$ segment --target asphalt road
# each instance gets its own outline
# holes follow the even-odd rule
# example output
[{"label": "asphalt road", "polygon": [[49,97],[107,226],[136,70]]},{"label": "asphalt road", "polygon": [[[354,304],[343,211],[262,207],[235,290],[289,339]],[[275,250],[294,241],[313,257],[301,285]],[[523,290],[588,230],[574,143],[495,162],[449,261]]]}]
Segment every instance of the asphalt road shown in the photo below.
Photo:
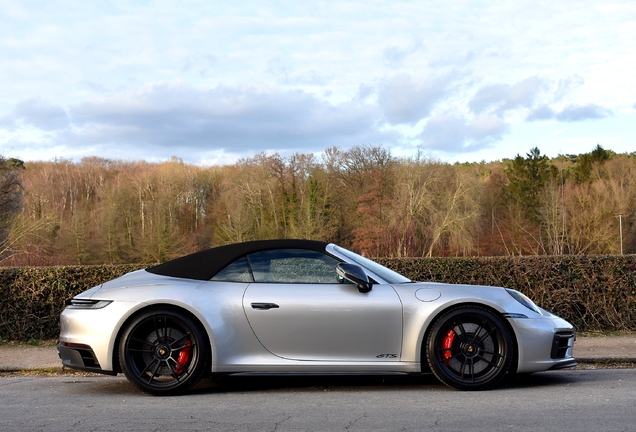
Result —
[{"label": "asphalt road", "polygon": [[482,392],[460,392],[441,385],[432,377],[398,377],[228,378],[219,385],[205,380],[188,394],[175,397],[152,397],[139,392],[122,377],[93,376],[89,377],[61,376],[44,378],[35,376],[0,376],[0,431],[68,431],[72,430],[123,431],[221,430],[226,431],[360,431],[370,430],[443,431],[469,430],[474,431],[636,431],[636,369],[605,369],[600,370],[568,370],[540,373],[505,382],[493,390]]}]

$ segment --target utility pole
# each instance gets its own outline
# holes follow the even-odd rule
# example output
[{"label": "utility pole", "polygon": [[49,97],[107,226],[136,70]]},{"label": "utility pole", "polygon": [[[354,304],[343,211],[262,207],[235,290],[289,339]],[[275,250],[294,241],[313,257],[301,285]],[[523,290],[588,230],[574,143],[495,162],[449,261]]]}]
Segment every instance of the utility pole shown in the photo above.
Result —
[{"label": "utility pole", "polygon": [[619,221],[620,239],[620,247],[621,255],[623,255],[623,240],[622,221],[622,214],[619,214]]}]

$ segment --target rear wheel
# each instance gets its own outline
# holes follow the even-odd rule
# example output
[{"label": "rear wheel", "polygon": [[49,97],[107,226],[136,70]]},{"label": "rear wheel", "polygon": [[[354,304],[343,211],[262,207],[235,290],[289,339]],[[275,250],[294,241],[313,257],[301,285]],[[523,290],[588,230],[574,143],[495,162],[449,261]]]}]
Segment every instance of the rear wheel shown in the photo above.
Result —
[{"label": "rear wheel", "polygon": [[203,331],[198,323],[180,310],[166,307],[148,310],[133,320],[126,328],[122,336],[119,350],[120,362],[123,372],[130,381],[143,391],[157,395],[167,395],[181,393],[197,383],[204,374],[209,355],[209,349]]},{"label": "rear wheel", "polygon": [[501,380],[509,370],[513,355],[513,343],[510,333],[500,318],[488,310],[478,307],[458,307],[447,312],[438,319],[434,324],[427,340],[427,359],[433,373],[446,385],[462,390],[481,390],[491,387]]}]

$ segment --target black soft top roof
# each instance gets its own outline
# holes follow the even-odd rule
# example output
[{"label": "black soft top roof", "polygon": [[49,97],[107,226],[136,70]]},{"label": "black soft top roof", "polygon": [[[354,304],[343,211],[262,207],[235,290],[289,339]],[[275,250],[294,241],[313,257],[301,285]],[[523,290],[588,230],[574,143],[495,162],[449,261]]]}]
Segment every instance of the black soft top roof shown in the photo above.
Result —
[{"label": "black soft top roof", "polygon": [[150,273],[167,276],[200,280],[209,280],[221,270],[234,261],[248,254],[260,251],[274,249],[304,249],[324,252],[328,243],[319,241],[288,239],[278,240],[260,240],[226,245],[205,250],[181,257],[146,269]]}]

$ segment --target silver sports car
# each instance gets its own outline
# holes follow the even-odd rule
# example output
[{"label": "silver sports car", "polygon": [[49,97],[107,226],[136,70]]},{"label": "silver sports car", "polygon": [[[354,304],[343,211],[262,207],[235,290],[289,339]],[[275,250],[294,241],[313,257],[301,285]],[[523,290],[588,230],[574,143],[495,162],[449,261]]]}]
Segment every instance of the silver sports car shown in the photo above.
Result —
[{"label": "silver sports car", "polygon": [[528,373],[576,366],[572,353],[575,331],[570,323],[540,308],[520,292],[506,288],[416,282],[342,247],[322,242],[302,240],[272,240],[233,244],[199,252],[117,278],[75,296],[61,315],[61,331],[58,351],[65,367],[108,374],[122,373],[144,392],[163,395],[184,392],[206,375],[255,374],[403,374],[431,372],[446,385],[463,390],[480,390],[494,385],[508,373]]}]

